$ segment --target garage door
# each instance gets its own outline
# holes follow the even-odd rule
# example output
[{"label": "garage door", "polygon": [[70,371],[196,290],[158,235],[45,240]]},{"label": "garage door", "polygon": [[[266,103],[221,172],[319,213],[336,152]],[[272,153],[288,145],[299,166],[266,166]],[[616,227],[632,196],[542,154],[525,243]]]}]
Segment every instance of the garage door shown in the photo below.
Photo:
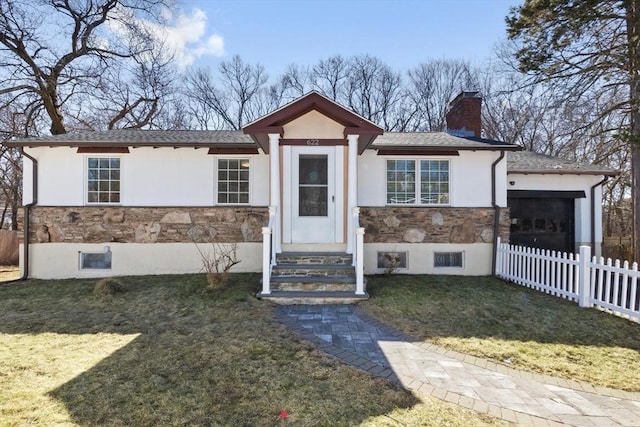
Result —
[{"label": "garage door", "polygon": [[521,191],[508,191],[508,205],[510,209],[511,226],[510,231],[510,242],[516,245],[567,252],[574,252],[575,248],[575,198],[585,197],[583,192]]}]

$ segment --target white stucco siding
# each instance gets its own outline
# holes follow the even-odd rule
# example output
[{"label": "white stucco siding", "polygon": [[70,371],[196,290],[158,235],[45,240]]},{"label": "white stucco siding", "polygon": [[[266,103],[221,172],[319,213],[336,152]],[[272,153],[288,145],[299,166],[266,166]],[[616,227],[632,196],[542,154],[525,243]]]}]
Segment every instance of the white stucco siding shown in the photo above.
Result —
[{"label": "white stucco siding", "polygon": [[[451,205],[455,207],[487,207],[492,206],[492,182],[491,175],[492,163],[499,158],[500,152],[482,151],[460,151],[460,156],[451,158]],[[506,206],[506,157],[496,167],[496,203],[500,206]]]},{"label": "white stucco siding", "polygon": [[[84,155],[76,154],[76,148],[62,147],[52,148],[44,147],[25,148],[26,152],[37,160],[38,186],[38,204],[46,206],[76,206],[84,204]],[[23,183],[25,194],[23,198],[24,203],[32,202],[32,172],[30,160],[25,158],[24,163],[27,168],[24,172],[24,179]]]},{"label": "white stucco siding", "polygon": [[[509,173],[507,176],[508,190],[558,191],[584,191],[586,198],[575,199],[575,240],[578,245],[583,243],[588,244],[591,240],[591,187],[602,180],[603,176],[586,175],[554,174],[525,174]],[[601,185],[595,190],[595,243],[602,243],[602,198]]]},{"label": "white stucco siding", "polygon": [[[203,273],[201,254],[194,243],[156,243],[152,244],[118,243],[84,244],[62,243],[33,243],[29,245],[30,256],[29,277],[41,279],[84,278],[136,275]],[[261,272],[262,243],[238,243],[237,258],[242,261],[232,268],[231,272]],[[79,269],[79,252],[93,253],[105,251],[108,246],[112,254],[112,269]],[[200,244],[200,249],[205,253],[210,250],[210,245]],[[20,263],[21,274],[23,270],[23,259]],[[20,249],[22,254],[23,248],[21,244]]]},{"label": "white stucco siding", "polygon": [[[463,244],[439,244],[421,243],[417,244],[405,243],[366,243],[364,247],[364,262],[365,274],[372,274],[381,273],[385,270],[377,268],[377,262],[378,252],[407,252],[407,269],[397,269],[397,274],[427,274],[450,275],[466,275],[477,276],[490,275],[492,271],[492,245],[483,243]],[[435,252],[463,252],[463,268],[449,267],[434,267],[434,256]]]},{"label": "white stucco siding", "polygon": [[330,119],[318,111],[313,110],[284,125],[283,126],[283,138],[288,139],[344,139],[344,126]]},{"label": "white stucco siding", "polygon": [[33,162],[24,155],[22,161],[23,173],[23,196],[22,201],[23,205],[33,202]]},{"label": "white stucco siding", "polygon": [[[452,207],[491,207],[491,165],[499,156],[499,152],[461,151],[459,156],[439,157],[434,156],[424,157],[415,156],[416,159],[444,159],[450,161],[450,198]],[[386,160],[400,157],[388,156],[378,156],[375,150],[367,150],[358,158],[358,206],[386,206]],[[506,206],[506,158],[496,166],[496,181],[497,185],[496,202],[501,206]]]},{"label": "white stucco siding", "polygon": [[[77,154],[75,148],[64,147],[54,148],[27,148],[28,153],[38,160],[38,204],[44,206],[80,206],[86,204],[86,158],[92,156],[121,157],[121,205],[130,206],[215,206],[216,175],[217,158],[248,158],[250,162],[250,206],[267,206],[269,194],[268,169],[268,155],[222,155],[218,156],[208,155],[206,149],[180,148],[130,148],[130,153],[122,154]],[[31,201],[31,178],[30,161],[25,159],[24,200],[26,204]]]},{"label": "white stucco siding", "polygon": [[131,153],[121,156],[121,172],[122,204],[126,206],[211,206],[214,201],[214,156],[207,155],[206,149],[155,149],[143,148],[131,149]]},{"label": "white stucco siding", "polygon": [[365,150],[363,154],[358,157],[357,172],[357,187],[357,202],[358,206],[385,206],[386,202],[386,159],[382,156],[377,156],[376,150]]}]

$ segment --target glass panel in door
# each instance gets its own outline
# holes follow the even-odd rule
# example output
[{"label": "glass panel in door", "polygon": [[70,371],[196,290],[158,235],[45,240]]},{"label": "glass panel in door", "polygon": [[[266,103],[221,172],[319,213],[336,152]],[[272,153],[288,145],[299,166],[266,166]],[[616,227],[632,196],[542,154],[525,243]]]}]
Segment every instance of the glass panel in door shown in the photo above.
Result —
[{"label": "glass panel in door", "polygon": [[299,178],[298,182],[299,204],[299,210],[298,214],[302,217],[307,216],[324,217],[328,216],[328,155],[300,155],[299,160]]}]

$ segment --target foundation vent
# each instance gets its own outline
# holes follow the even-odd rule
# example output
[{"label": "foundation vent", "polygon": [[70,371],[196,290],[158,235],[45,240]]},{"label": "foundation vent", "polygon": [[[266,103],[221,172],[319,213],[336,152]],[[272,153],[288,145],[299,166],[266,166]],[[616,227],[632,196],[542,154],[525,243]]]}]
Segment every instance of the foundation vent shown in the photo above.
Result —
[{"label": "foundation vent", "polygon": [[464,255],[463,252],[434,252],[434,268],[441,268],[445,267],[454,268],[463,268]]}]

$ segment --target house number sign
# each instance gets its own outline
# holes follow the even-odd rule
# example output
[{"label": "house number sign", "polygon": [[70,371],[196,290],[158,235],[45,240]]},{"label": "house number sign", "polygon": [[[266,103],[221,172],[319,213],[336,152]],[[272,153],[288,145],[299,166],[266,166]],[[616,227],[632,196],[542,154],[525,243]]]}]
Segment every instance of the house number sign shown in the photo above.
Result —
[{"label": "house number sign", "polygon": [[319,140],[317,139],[307,139],[306,142],[307,145],[310,146],[319,146]]}]

